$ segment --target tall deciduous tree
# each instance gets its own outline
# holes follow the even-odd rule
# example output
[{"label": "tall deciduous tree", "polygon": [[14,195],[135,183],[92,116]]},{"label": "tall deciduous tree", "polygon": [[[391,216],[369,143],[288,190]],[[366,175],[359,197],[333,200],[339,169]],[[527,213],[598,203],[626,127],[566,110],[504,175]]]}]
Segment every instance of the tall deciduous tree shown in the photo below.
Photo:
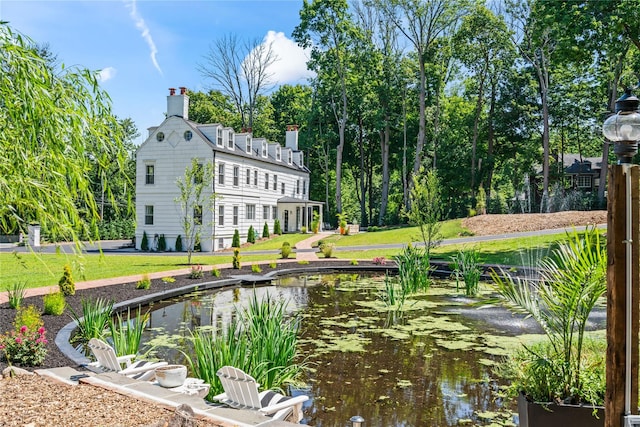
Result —
[{"label": "tall deciduous tree", "polygon": [[258,39],[241,41],[236,35],[229,34],[220,38],[214,42],[204,59],[204,63],[198,65],[198,69],[204,77],[211,79],[214,83],[214,87],[231,98],[241,118],[243,128],[253,128],[255,108],[258,97],[271,87],[273,74],[269,71],[269,67],[278,59],[272,47],[272,43],[263,42]]},{"label": "tall deciduous tree", "polygon": [[[85,69],[60,66],[59,70],[42,54],[30,39],[13,31],[7,24],[0,22],[0,140],[0,233],[24,232],[29,222],[38,222],[51,235],[74,239],[95,236],[100,213],[91,185],[89,171],[93,165],[107,171],[111,165],[117,164],[116,173],[126,169],[127,151],[122,141],[121,129],[111,112],[109,96],[98,86],[95,73]],[[105,196],[113,200],[110,182],[106,180],[103,187]]]},{"label": "tall deciduous tree", "polygon": [[426,172],[422,168],[417,175],[413,176],[413,184],[411,192],[411,210],[407,213],[411,223],[415,225],[419,226],[425,247],[427,258],[429,256],[431,248],[438,244],[441,237],[439,232],[443,213],[443,207],[440,183],[437,172],[433,169]]}]

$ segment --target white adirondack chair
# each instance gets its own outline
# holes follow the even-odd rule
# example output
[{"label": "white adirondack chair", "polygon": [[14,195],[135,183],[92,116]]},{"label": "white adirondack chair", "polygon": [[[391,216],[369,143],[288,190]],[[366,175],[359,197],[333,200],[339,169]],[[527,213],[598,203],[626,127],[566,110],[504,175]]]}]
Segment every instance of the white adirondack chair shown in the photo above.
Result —
[{"label": "white adirondack chair", "polygon": [[96,360],[88,365],[104,372],[115,372],[132,378],[146,381],[151,380],[155,377],[155,368],[167,365],[167,362],[151,362],[143,360],[132,362],[135,355],[127,355],[118,357],[112,347],[103,341],[92,337],[88,345]]},{"label": "white adirondack chair", "polygon": [[288,420],[298,423],[302,418],[302,403],[308,399],[308,396],[304,395],[293,397],[288,397],[270,390],[258,392],[259,386],[254,378],[237,368],[229,366],[224,366],[217,371],[217,375],[220,379],[225,392],[212,398],[234,408],[241,409],[256,410],[266,415],[278,420]]}]

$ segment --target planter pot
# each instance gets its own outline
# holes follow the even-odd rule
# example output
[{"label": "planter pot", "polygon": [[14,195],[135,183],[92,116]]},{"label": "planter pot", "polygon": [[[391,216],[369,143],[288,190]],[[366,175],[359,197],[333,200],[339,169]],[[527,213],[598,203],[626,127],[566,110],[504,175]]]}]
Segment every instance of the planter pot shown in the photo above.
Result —
[{"label": "planter pot", "polygon": [[594,413],[594,407],[590,406],[569,405],[550,403],[546,403],[530,402],[522,392],[518,398],[519,427],[564,427],[569,426],[592,427],[604,427],[604,407],[595,407],[595,416]]},{"label": "planter pot", "polygon": [[167,365],[155,369],[156,378],[160,386],[167,388],[179,387],[184,383],[187,376],[187,369],[185,365]]}]

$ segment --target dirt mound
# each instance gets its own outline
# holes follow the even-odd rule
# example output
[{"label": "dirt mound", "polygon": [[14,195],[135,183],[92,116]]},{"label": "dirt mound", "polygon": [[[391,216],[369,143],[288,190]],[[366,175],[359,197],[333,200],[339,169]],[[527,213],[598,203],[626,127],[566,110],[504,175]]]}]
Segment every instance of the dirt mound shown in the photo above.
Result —
[{"label": "dirt mound", "polygon": [[606,224],[607,220],[607,211],[567,211],[563,212],[535,214],[510,214],[480,215],[462,220],[462,226],[470,230],[476,235],[491,235],[518,232],[535,231],[539,230],[569,228],[573,226],[582,226],[598,224]]}]

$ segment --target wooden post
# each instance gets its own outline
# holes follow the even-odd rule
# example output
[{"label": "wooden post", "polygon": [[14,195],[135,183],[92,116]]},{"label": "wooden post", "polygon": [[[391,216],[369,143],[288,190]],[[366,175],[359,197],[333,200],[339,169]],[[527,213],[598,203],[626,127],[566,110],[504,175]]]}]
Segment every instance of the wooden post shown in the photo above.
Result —
[{"label": "wooden post", "polygon": [[[640,258],[638,249],[640,244],[639,224],[640,218],[639,191],[639,166],[610,165],[608,189],[607,240],[608,265],[607,270],[607,336],[606,369],[605,427],[622,427],[625,413],[626,344],[626,321],[627,243],[627,204],[630,199],[631,207],[632,258],[631,267],[632,298],[631,347],[631,414],[638,414],[638,353],[639,331],[639,302],[640,291],[639,286]],[[631,198],[627,194],[627,185],[625,167],[631,175]]]}]

